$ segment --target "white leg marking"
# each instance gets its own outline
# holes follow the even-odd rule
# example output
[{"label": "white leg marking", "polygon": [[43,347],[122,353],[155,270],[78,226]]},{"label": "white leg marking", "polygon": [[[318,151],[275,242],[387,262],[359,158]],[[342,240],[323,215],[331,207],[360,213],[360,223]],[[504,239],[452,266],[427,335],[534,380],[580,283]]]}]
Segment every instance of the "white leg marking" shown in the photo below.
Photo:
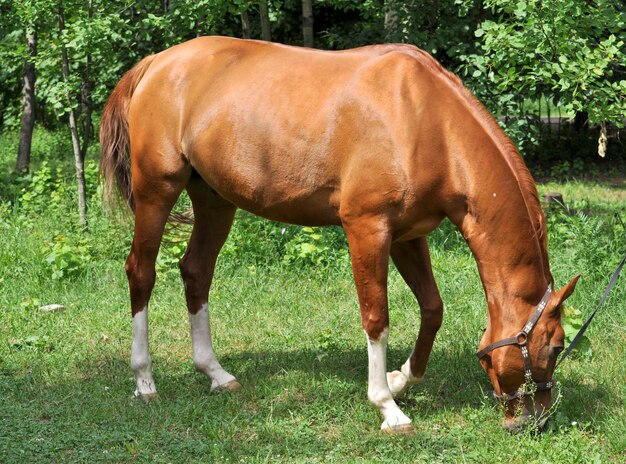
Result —
[{"label": "white leg marking", "polygon": [[153,397],[156,393],[156,388],[152,377],[151,360],[149,351],[148,332],[148,306],[133,316],[132,325],[131,367],[134,370],[137,387],[134,393],[137,397],[142,396],[148,398]]},{"label": "white leg marking", "polygon": [[402,366],[400,370],[387,373],[387,379],[390,390],[394,398],[398,398],[402,396],[410,386],[414,385],[422,381],[423,377],[415,377],[412,373],[410,367],[410,360],[413,354],[412,354]]},{"label": "white leg marking", "polygon": [[398,407],[393,398],[387,382],[386,373],[386,350],[389,329],[385,328],[378,340],[373,340],[366,334],[368,345],[368,358],[369,362],[368,383],[368,397],[371,403],[380,411],[384,418],[381,430],[387,430],[411,425],[411,421]]},{"label": "white leg marking", "polygon": [[190,327],[193,349],[193,358],[196,369],[212,379],[211,391],[221,386],[236,380],[234,376],[224,370],[218,362],[212,346],[210,326],[208,311],[208,304],[204,303],[196,314],[189,313]]}]

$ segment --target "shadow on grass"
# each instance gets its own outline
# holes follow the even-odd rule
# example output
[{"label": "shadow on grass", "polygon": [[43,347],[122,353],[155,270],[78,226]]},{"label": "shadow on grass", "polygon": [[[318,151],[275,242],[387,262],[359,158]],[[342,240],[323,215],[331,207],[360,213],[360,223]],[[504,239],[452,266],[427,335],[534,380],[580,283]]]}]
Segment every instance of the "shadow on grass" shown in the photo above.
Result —
[{"label": "shadow on grass", "polygon": [[[366,403],[367,355],[364,349],[350,349],[325,352],[309,349],[286,350],[245,351],[223,356],[220,360],[223,366],[234,374],[244,387],[241,398],[249,403],[259,397],[266,398],[292,390],[293,395],[303,391],[315,392],[315,396],[332,399],[334,393]],[[16,374],[5,369],[0,374],[0,393],[25,406],[35,403],[64,401],[70,409],[73,402],[80,409],[80,402],[96,400],[104,403],[116,396],[130,398],[134,383],[128,361],[110,353],[97,360],[86,360],[78,366],[78,373],[69,380],[66,375],[59,381],[49,380],[56,377],[50,366],[40,364],[31,366],[29,372]],[[470,349],[452,351],[435,349],[428,366],[424,381],[411,389],[399,403],[405,409],[426,417],[442,409],[458,411],[492,404],[490,383]],[[209,396],[209,380],[194,371],[191,360],[187,363],[162,359],[157,353],[153,363],[155,379],[160,397],[166,400],[198,398],[198,393]],[[556,378],[562,385],[563,400],[560,407],[570,417],[580,421],[601,421],[614,397],[606,386],[574,382],[561,375]],[[404,362],[408,349],[390,348],[387,353],[389,370],[395,370]],[[324,392],[325,384],[331,390]]]},{"label": "shadow on grass", "polygon": [[[269,382],[282,390],[280,376],[296,371],[319,380],[337,378],[352,385],[366,403],[367,355],[365,347],[361,350],[357,349],[325,353],[320,361],[320,352],[315,350],[242,352],[223,357],[222,364],[231,368],[244,385],[248,382],[257,385]],[[410,409],[427,399],[428,409],[433,413],[439,408],[450,410],[461,410],[471,407],[476,408],[486,404],[492,404],[492,386],[475,357],[474,350],[468,349],[454,352],[435,349],[428,364],[423,382],[409,390],[405,398],[399,400],[402,406]],[[558,374],[555,379],[560,382],[563,398],[561,408],[566,408],[568,415],[580,421],[602,420],[603,411],[613,397],[605,385],[594,385],[572,381]],[[388,370],[397,370],[406,359],[409,349],[391,348],[387,352]]]},{"label": "shadow on grass", "polygon": [[[134,384],[128,362],[116,353],[108,353],[98,359],[86,359],[76,367],[73,374],[57,372],[60,368],[39,364],[30,366],[30,373],[3,370],[0,376],[0,397],[4,398],[0,412],[0,458],[4,462],[74,462],[106,460],[116,462],[157,461],[180,462],[197,459],[218,462],[255,460],[260,456],[281,456],[289,462],[337,453],[336,456],[363,456],[379,462],[388,452],[390,461],[414,452],[415,462],[429,462],[458,448],[460,439],[467,444],[505,436],[499,427],[499,413],[487,397],[491,386],[469,349],[452,352],[440,350],[435,352],[423,384],[414,387],[399,404],[418,426],[418,434],[412,437],[391,439],[378,431],[379,417],[366,400],[366,348],[321,353],[310,349],[245,351],[223,356],[222,364],[234,373],[243,384],[243,391],[234,394],[210,395],[208,379],[194,372],[190,362],[155,355],[154,366],[159,399],[147,405],[130,397]],[[577,384],[562,378],[564,399],[561,406],[566,415],[581,422],[601,421],[612,397],[605,387]],[[398,366],[408,350],[391,348],[389,352],[390,365]]]}]

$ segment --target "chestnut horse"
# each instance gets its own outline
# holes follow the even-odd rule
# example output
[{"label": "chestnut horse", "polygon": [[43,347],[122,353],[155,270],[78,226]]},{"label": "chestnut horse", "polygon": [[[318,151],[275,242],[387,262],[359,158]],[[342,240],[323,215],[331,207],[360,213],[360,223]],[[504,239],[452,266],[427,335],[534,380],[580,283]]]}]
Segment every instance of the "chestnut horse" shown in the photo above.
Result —
[{"label": "chestnut horse", "polygon": [[[105,106],[101,123],[101,168],[108,197],[115,183],[135,214],[134,240],[126,263],[133,319],[131,361],[136,379],[136,395],[149,398],[156,395],[148,346],[148,303],[155,280],[155,260],[172,207],[183,190],[189,193],[195,218],[188,249],[180,264],[190,320],[194,366],[212,380],[212,389],[236,390],[242,386],[220,365],[212,348],[208,311],[208,294],[218,253],[228,235],[237,207],[276,221],[315,226],[341,225],[346,232],[368,350],[368,398],[383,416],[382,430],[401,433],[412,430],[411,421],[393,400],[422,379],[444,309],[432,272],[426,237],[446,216],[460,229],[475,257],[487,299],[489,319],[480,347],[517,334],[543,297],[539,319],[524,344],[525,358],[514,345],[492,347],[480,358],[497,394],[505,397],[507,423],[516,422],[515,411],[521,409],[525,416],[541,413],[551,406],[550,386],[557,354],[563,347],[564,333],[560,323],[560,305],[574,290],[576,278],[559,291],[549,292],[554,280],[549,269],[544,218],[533,181],[519,154],[493,118],[459,81],[423,50],[407,45],[379,45],[337,52],[322,51],[255,41],[205,36],[145,58],[121,79]],[[419,302],[422,324],[412,353],[400,370],[386,373],[388,322],[387,276],[389,256]],[[530,398],[516,393],[531,372],[533,382],[549,385]]]}]

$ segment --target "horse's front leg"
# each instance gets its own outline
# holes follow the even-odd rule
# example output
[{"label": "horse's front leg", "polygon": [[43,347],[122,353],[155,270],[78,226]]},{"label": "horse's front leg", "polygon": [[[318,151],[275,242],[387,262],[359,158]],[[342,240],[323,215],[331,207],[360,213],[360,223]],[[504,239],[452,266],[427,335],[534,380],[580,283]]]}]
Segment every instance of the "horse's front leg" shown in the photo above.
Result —
[{"label": "horse's front leg", "polygon": [[349,244],[354,277],[361,310],[362,325],[366,335],[368,347],[368,399],[380,411],[384,418],[381,430],[393,433],[410,433],[414,431],[411,421],[397,406],[387,383],[386,370],[386,352],[389,327],[387,289],[388,260],[391,241],[391,234],[384,219],[376,218],[349,220],[343,222]]},{"label": "horse's front leg", "polygon": [[412,353],[399,371],[391,372],[386,376],[392,393],[395,399],[400,396],[412,385],[420,382],[423,377],[436,334],[442,324],[443,310],[443,304],[433,274],[426,238],[422,238],[400,243],[394,243],[391,247],[391,256],[397,269],[416,297],[420,306],[421,314],[421,323],[419,333]]}]

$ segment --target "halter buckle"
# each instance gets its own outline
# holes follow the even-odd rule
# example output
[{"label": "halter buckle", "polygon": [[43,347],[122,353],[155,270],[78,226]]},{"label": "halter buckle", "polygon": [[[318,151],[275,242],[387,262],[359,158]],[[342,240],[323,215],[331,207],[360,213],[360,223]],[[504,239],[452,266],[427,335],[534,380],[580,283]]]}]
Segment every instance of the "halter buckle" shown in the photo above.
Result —
[{"label": "halter buckle", "polygon": [[528,338],[528,334],[524,331],[521,331],[517,333],[515,337],[517,345],[521,347],[527,345]]}]

